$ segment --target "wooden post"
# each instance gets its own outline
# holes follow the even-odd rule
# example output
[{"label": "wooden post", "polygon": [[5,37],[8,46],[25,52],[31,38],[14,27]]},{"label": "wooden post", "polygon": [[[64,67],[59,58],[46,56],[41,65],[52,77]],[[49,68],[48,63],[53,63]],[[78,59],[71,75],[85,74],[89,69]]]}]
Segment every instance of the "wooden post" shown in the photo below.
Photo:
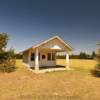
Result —
[{"label": "wooden post", "polygon": [[35,70],[38,71],[39,69],[39,55],[38,48],[36,48],[35,53]]},{"label": "wooden post", "polygon": [[66,68],[69,69],[69,55],[67,51],[66,54]]}]

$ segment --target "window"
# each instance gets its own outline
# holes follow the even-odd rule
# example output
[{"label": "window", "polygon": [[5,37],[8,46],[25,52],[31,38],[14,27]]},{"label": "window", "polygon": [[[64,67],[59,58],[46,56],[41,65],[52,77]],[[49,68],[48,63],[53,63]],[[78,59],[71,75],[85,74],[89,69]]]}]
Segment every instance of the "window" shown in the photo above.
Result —
[{"label": "window", "polygon": [[48,61],[51,60],[51,53],[48,53]]},{"label": "window", "polygon": [[52,60],[55,60],[55,53],[52,53]]},{"label": "window", "polygon": [[[34,61],[35,59],[35,54],[33,53],[31,53],[31,61]],[[40,52],[39,54],[39,62],[40,60]]]},{"label": "window", "polygon": [[45,55],[42,55],[42,59],[45,59]]},{"label": "window", "polygon": [[33,53],[31,53],[31,61],[34,61],[35,59],[35,54]]}]

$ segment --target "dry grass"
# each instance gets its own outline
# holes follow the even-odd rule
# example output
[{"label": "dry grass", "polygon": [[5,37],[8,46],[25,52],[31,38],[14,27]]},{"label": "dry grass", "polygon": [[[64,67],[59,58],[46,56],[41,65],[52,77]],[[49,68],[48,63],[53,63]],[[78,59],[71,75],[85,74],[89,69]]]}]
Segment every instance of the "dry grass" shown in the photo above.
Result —
[{"label": "dry grass", "polygon": [[[78,68],[83,70],[84,69],[88,70],[92,68],[93,69],[96,64],[96,61],[94,60],[84,60],[76,59],[72,59],[74,60],[70,60],[70,67]],[[58,61],[57,59],[57,64],[60,65],[65,65],[65,60],[61,59],[59,59]]]},{"label": "dry grass", "polygon": [[[92,70],[96,63],[96,62],[92,60],[71,60],[71,67],[74,67],[75,70],[73,71],[68,71],[54,72],[42,74],[35,74],[31,72],[25,67],[22,65],[21,61],[17,61],[17,67],[18,67],[16,71],[8,74],[9,73],[0,73],[0,100],[100,100],[100,79],[91,75],[91,68]],[[62,60],[57,60],[57,64],[64,65],[66,61]]]}]

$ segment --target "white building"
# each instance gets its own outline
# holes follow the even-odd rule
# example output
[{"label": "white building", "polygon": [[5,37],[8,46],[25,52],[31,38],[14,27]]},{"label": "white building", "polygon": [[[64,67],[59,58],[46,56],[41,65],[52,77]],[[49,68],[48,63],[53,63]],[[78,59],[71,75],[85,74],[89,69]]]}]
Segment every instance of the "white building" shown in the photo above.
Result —
[{"label": "white building", "polygon": [[66,64],[65,68],[67,67],[68,69],[69,65],[69,52],[73,50],[71,46],[64,42],[60,37],[56,36],[55,36],[51,38],[47,40],[46,40],[43,42],[34,46],[31,46],[33,47],[27,49],[23,51],[23,60],[24,64],[28,66],[29,67],[34,67],[35,72],[36,71],[39,71],[39,68],[42,67],[46,67],[50,66],[48,67],[56,66],[56,53],[59,52],[65,52],[66,56]]}]

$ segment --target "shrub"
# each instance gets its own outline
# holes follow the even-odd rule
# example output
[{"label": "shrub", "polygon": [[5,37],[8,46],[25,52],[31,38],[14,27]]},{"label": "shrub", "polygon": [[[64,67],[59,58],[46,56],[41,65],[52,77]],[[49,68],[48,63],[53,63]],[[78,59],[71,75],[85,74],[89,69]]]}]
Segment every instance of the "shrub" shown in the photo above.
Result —
[{"label": "shrub", "polygon": [[3,53],[1,57],[2,57],[2,62],[0,64],[0,71],[3,72],[11,72],[15,70],[16,68],[15,64],[16,62],[14,55],[14,51],[11,49],[7,52]]},{"label": "shrub", "polygon": [[7,59],[4,63],[0,64],[0,72],[11,72],[15,71],[16,68],[15,63],[16,62],[15,59]]},{"label": "shrub", "polygon": [[98,52],[96,56],[96,59],[98,63],[96,66],[94,72],[96,73],[93,73],[97,76],[100,76],[100,49],[98,49]]}]

